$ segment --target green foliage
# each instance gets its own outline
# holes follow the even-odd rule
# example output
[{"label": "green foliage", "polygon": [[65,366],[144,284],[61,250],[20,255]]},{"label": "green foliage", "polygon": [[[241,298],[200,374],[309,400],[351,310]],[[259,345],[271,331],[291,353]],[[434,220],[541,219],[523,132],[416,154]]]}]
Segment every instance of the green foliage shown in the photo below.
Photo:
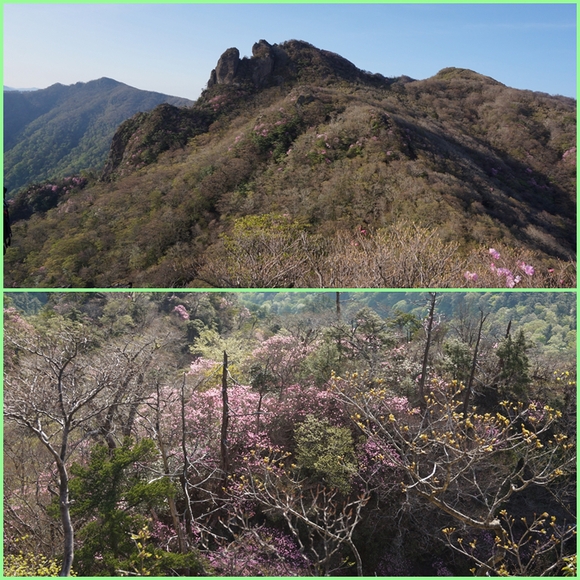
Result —
[{"label": "green foliage", "polygon": [[47,298],[47,294],[41,293],[34,294],[26,293],[13,293],[4,297],[4,307],[14,306],[28,315],[33,314],[37,314],[46,302]]},{"label": "green foliage", "polygon": [[190,348],[192,354],[220,363],[222,362],[224,350],[228,353],[228,360],[233,364],[239,364],[247,355],[251,346],[247,341],[237,337],[223,337],[216,329],[206,327],[200,329],[198,324],[198,336],[194,339],[193,344]]},{"label": "green foliage", "polygon": [[326,485],[337,488],[344,493],[348,493],[351,488],[351,479],[357,471],[357,464],[351,431],[345,427],[332,426],[327,419],[319,419],[311,415],[307,415],[304,421],[295,429],[296,455],[296,461],[299,467],[304,468],[316,480],[323,481]]},{"label": "green foliage", "polygon": [[[61,566],[57,559],[53,558],[49,558],[41,554],[26,553],[20,552],[17,554],[5,554],[3,561],[3,576],[8,577],[20,577],[43,576],[54,577],[59,575]],[[72,572],[71,575],[76,577],[76,573]]]},{"label": "green foliage", "polygon": [[458,339],[454,339],[444,343],[444,351],[447,358],[444,365],[451,374],[453,379],[460,381],[465,383],[468,379],[472,362],[472,354],[468,345]]},{"label": "green foliage", "polygon": [[575,554],[568,557],[564,557],[565,566],[562,569],[563,576],[570,577],[576,577],[577,573],[577,555]]},{"label": "green foliage", "polygon": [[388,325],[399,330],[401,332],[405,332],[406,339],[409,343],[412,339],[420,329],[422,325],[420,319],[413,313],[404,312],[398,308],[395,308],[393,314],[390,318]]},{"label": "green foliage", "polygon": [[326,336],[316,350],[308,356],[305,362],[305,367],[308,373],[316,384],[322,386],[327,382],[331,375],[332,371],[342,372],[345,366],[345,360],[340,351],[337,342],[333,340],[328,340],[326,331]]},{"label": "green foliage", "polygon": [[364,307],[352,314],[324,329],[320,343],[317,349],[307,358],[305,363],[309,373],[318,384],[323,384],[329,379],[332,371],[340,373],[357,368],[375,368],[377,362],[386,349],[394,345],[395,341],[390,322],[383,319],[372,308]]},{"label": "green foliage", "polygon": [[297,115],[288,120],[283,117],[270,125],[266,126],[262,123],[255,126],[254,130],[250,136],[261,154],[268,153],[274,161],[279,161],[285,156],[292,143],[298,135],[300,128],[300,119]]},{"label": "green foliage", "polygon": [[139,111],[149,110],[164,102],[185,105],[187,100],[133,88],[108,78],[67,86],[57,84],[47,88],[31,92],[4,92],[5,117],[9,120],[5,127],[5,143],[4,160],[5,184],[11,192],[25,185],[47,179],[61,178],[84,169],[101,168],[106,158],[112,138],[119,124]]},{"label": "green foliage", "polygon": [[[114,575],[121,562],[132,555],[138,547],[130,539],[131,531],[147,523],[146,510],[162,506],[167,498],[175,495],[175,488],[167,478],[157,478],[147,482],[148,472],[141,467],[154,462],[158,456],[153,440],[145,439],[136,444],[127,437],[121,446],[113,449],[101,444],[94,446],[87,467],[75,463],[71,468],[70,493],[72,501],[71,515],[79,521],[85,522],[78,533],[83,543],[76,553],[77,571],[83,575]],[[100,554],[101,558],[95,561],[94,554]]]},{"label": "green foliage", "polygon": [[145,525],[135,533],[131,533],[130,537],[136,549],[127,557],[118,561],[116,575],[127,576],[164,576],[168,575],[177,576],[206,576],[208,572],[208,566],[200,556],[197,550],[192,550],[187,553],[179,553],[169,552],[155,547],[150,541],[151,537],[148,527]]},{"label": "green foliage", "polygon": [[529,369],[529,360],[526,352],[531,346],[526,339],[524,332],[520,330],[514,339],[509,334],[497,347],[496,354],[500,361],[500,378],[506,393],[507,394],[520,400],[525,397],[526,389],[530,382]]},{"label": "green foliage", "polygon": [[127,472],[128,468],[139,462],[147,463],[156,460],[157,452],[153,441],[145,439],[135,444],[127,437],[122,446],[111,449],[105,445],[97,445],[92,449],[89,463],[86,467],[76,464],[71,467],[72,478],[70,484],[71,496],[75,498],[75,504],[72,510],[73,514],[111,513],[117,509],[118,502],[123,498],[132,506],[142,504],[153,505],[162,498],[172,493],[167,481],[160,479],[151,483],[144,481],[143,474]]}]

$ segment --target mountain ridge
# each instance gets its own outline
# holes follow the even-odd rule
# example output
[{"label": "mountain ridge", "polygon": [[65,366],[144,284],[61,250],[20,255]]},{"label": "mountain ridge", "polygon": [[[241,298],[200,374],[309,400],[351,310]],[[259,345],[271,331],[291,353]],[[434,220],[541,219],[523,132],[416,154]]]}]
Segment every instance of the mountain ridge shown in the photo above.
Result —
[{"label": "mountain ridge", "polygon": [[[575,146],[576,104],[574,99],[514,89],[474,71],[448,66],[429,79],[389,78],[359,70],[348,60],[299,40],[272,45],[262,40],[254,45],[251,58],[240,58],[238,49],[226,49],[210,76],[207,88],[191,107],[179,108],[165,103],[149,112],[136,114],[118,126],[102,176],[74,189],[59,183],[30,189],[14,200],[15,219],[25,218],[26,240],[8,253],[10,285],[137,286],[235,286],[290,285],[357,286],[361,280],[311,271],[316,278],[255,280],[234,272],[217,274],[219,269],[241,268],[237,257],[242,241],[261,233],[296,248],[299,239],[312,243],[310,261],[327,260],[334,249],[314,249],[321,239],[343,249],[367,243],[359,232],[376,232],[375,241],[386,232],[404,232],[407,224],[432,231],[446,248],[457,245],[457,264],[478,247],[505,247],[513,262],[512,269],[533,258],[548,276],[559,259],[569,264],[575,259]],[[378,279],[362,284],[395,287],[416,282],[390,282],[383,269]],[[432,277],[429,281],[442,285],[465,286],[465,279],[452,282]],[[54,240],[49,228],[66,233],[66,240]],[[569,284],[562,276],[549,284]]]},{"label": "mountain ridge", "polygon": [[17,92],[9,91],[4,94],[4,146],[5,182],[10,192],[28,183],[52,177],[59,177],[95,166],[102,165],[110,145],[110,141],[118,125],[125,119],[140,111],[149,110],[161,103],[168,102],[178,105],[190,105],[193,101],[150,91],[142,91],[106,76],[96,80],[68,85],[56,83],[46,88],[31,92]]},{"label": "mountain ridge", "polygon": [[4,85],[3,86],[3,90],[6,91],[10,91],[27,92],[39,90],[37,87],[25,88],[16,88]]}]

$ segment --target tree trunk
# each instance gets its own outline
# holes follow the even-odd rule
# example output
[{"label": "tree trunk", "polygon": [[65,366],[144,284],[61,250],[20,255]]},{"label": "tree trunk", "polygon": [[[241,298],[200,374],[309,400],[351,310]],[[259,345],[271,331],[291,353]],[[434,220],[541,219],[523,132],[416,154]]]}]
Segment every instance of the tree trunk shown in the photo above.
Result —
[{"label": "tree trunk", "polygon": [[222,479],[222,489],[226,489],[227,483],[229,462],[228,451],[228,442],[229,408],[227,386],[228,358],[226,353],[224,350],[222,377],[222,419],[220,445]]},{"label": "tree trunk", "polygon": [[[156,412],[156,425],[157,439],[162,459],[164,470],[164,474],[171,480],[171,473],[166,449],[163,441],[163,437],[161,431],[161,424],[160,401],[161,397],[159,381],[157,381],[156,386],[157,399]],[[178,515],[175,499],[169,496],[167,500],[173,525],[178,537],[178,544],[180,553],[187,553],[187,546]]]},{"label": "tree trunk", "polygon": [[187,455],[186,434],[185,398],[186,375],[184,372],[180,395],[181,411],[181,420],[182,434],[181,441],[183,460],[183,465],[182,472],[180,479],[182,487],[186,500],[186,509],[185,526],[188,537],[192,538],[192,528],[194,517],[192,512],[191,503],[188,486],[189,486],[188,475],[189,460]]},{"label": "tree trunk", "polygon": [[74,559],[74,530],[70,514],[69,487],[68,488],[69,481],[68,474],[65,463],[67,453],[70,419],[68,417],[63,427],[62,441],[60,447],[60,453],[53,447],[48,437],[41,427],[39,422],[38,426],[34,426],[29,422],[24,422],[27,426],[39,439],[53,457],[56,463],[59,479],[59,508],[63,532],[63,562],[58,576],[70,576]]},{"label": "tree trunk", "polygon": [[65,464],[60,459],[56,461],[59,475],[59,506],[64,535],[64,550],[62,567],[59,576],[70,576],[74,558],[74,531],[70,515],[69,489],[68,486],[68,475]]},{"label": "tree trunk", "polygon": [[426,343],[423,358],[421,376],[419,383],[419,399],[420,397],[419,405],[421,409],[425,409],[426,405],[425,398],[425,386],[427,371],[428,361],[434,317],[434,313],[436,302],[436,293],[431,293],[430,306],[428,318],[428,322],[426,332]]},{"label": "tree trunk", "polygon": [[480,319],[477,336],[468,383],[466,387],[463,404],[463,416],[466,420],[469,406],[469,401],[473,387],[473,384],[476,366],[479,346],[482,332],[482,328],[485,321],[487,317],[487,315],[484,316],[482,311],[480,311]]},{"label": "tree trunk", "polygon": [[259,392],[259,398],[257,410],[256,415],[256,429],[258,433],[260,430],[260,421],[261,411],[263,399],[265,392],[265,387],[262,387]]}]

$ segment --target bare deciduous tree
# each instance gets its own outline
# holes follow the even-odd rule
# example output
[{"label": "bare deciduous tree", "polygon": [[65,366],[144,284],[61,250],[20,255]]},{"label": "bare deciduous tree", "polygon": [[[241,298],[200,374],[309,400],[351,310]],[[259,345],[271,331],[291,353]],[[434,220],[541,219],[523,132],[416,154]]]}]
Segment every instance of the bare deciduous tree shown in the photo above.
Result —
[{"label": "bare deciduous tree", "polygon": [[[470,405],[468,417],[462,413],[465,387],[461,383],[434,378],[426,384],[425,409],[401,409],[400,400],[391,396],[379,385],[369,389],[367,378],[362,375],[332,379],[332,389],[343,402],[350,407],[353,420],[369,439],[373,439],[390,450],[390,461],[403,474],[400,481],[401,489],[408,499],[414,496],[428,502],[449,516],[466,529],[488,530],[507,546],[509,533],[498,516],[512,496],[532,486],[548,486],[557,479],[574,470],[575,462],[574,446],[565,435],[556,432],[561,413],[547,406],[539,408],[534,404],[502,402],[502,412],[480,414]],[[493,562],[494,570],[499,570],[502,558]],[[421,418],[428,415],[428,422]]]},{"label": "bare deciduous tree", "polygon": [[70,513],[69,482],[69,466],[76,450],[87,437],[103,437],[110,445],[114,445],[115,413],[122,407],[130,406],[131,400],[143,396],[135,390],[135,382],[150,361],[155,348],[154,342],[140,339],[136,345],[129,339],[122,347],[114,344],[103,350],[98,349],[98,334],[95,329],[79,323],[57,317],[43,323],[42,328],[12,324],[5,325],[5,349],[11,359],[9,371],[4,378],[4,415],[7,421],[14,423],[37,438],[50,455],[56,468],[58,487],[57,495],[64,540],[61,576],[70,575],[74,557],[74,531]]},{"label": "bare deciduous tree", "polygon": [[[232,511],[243,514],[247,502],[256,502],[264,511],[284,519],[303,553],[314,558],[315,575],[328,575],[336,564],[335,557],[344,546],[348,547],[353,555],[359,577],[363,575],[363,566],[361,557],[353,539],[353,534],[362,517],[362,510],[372,496],[370,490],[366,489],[348,494],[341,493],[337,488],[320,485],[312,486],[306,480],[299,478],[294,465],[284,466],[290,454],[273,452],[254,464],[248,464],[246,474],[240,476],[230,488]],[[306,535],[300,532],[306,529]],[[242,516],[238,521],[244,521]]]}]

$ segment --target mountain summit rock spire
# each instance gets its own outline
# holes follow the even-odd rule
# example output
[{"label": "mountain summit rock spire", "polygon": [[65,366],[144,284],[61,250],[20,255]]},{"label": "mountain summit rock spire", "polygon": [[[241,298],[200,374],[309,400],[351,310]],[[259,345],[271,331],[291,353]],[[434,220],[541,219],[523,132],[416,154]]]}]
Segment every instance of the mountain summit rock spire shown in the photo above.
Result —
[{"label": "mountain summit rock spire", "polygon": [[251,58],[240,59],[240,54],[237,48],[230,48],[225,51],[220,58],[215,69],[211,73],[207,88],[217,85],[243,84],[249,82],[258,87],[274,84],[281,84],[284,80],[283,76],[275,73],[282,73],[289,60],[288,54],[277,45],[271,45],[265,40],[261,40],[253,45]]},{"label": "mountain summit rock spire", "polygon": [[319,49],[304,41],[292,40],[272,45],[263,39],[253,45],[251,58],[245,57],[241,59],[237,48],[229,48],[221,56],[216,67],[211,73],[207,88],[211,89],[217,85],[252,86],[257,89],[273,86],[278,86],[295,81],[306,82],[321,82],[343,80],[377,86],[385,86],[391,82],[381,74],[372,74],[358,69],[354,64],[337,54],[326,50]]}]

